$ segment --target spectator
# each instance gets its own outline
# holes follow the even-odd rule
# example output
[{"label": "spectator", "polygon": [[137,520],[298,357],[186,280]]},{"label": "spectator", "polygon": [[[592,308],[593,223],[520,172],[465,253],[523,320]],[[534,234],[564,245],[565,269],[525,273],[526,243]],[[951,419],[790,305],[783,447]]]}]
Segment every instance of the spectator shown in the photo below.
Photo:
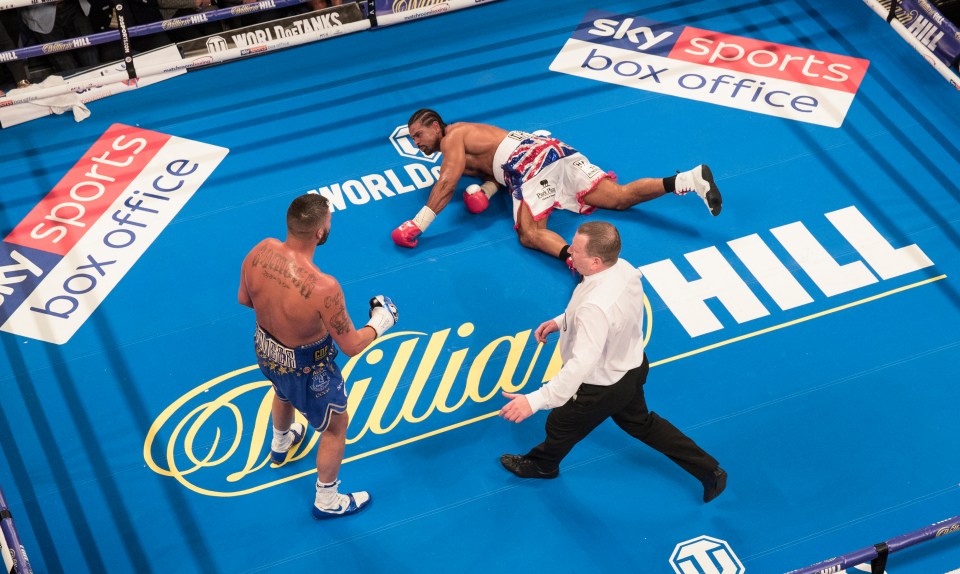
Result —
[{"label": "spectator", "polygon": [[319,10],[333,6],[339,6],[343,4],[343,0],[310,0],[309,4],[313,10]]},{"label": "spectator", "polygon": [[937,5],[942,14],[956,26],[960,26],[960,0],[941,0]]},{"label": "spectator", "polygon": [[[0,52],[10,51],[16,49],[19,44],[20,29],[19,28],[19,14],[17,9],[0,10]],[[14,60],[5,63],[5,67],[9,72],[16,87],[21,88],[29,85],[28,72],[25,61],[21,60]],[[0,89],[0,96],[4,96],[4,92]]]},{"label": "spectator", "polygon": [[[89,35],[95,33],[88,18],[91,6],[87,0],[57,0],[56,2],[21,8],[22,21],[41,43],[47,43]],[[53,53],[48,55],[55,69],[61,73],[99,65],[99,58],[95,46],[73,50]]]},{"label": "spectator", "polygon": [[[127,24],[128,28],[162,20],[162,16],[157,5],[157,0],[129,0],[125,5],[127,12]],[[114,11],[115,2],[111,0],[89,0],[91,4],[90,21],[95,32],[102,32],[116,30]],[[163,47],[173,43],[164,31],[151,34],[130,38],[131,49],[134,54]],[[119,41],[100,45],[102,59],[109,62],[118,61],[123,59],[122,47]]]}]

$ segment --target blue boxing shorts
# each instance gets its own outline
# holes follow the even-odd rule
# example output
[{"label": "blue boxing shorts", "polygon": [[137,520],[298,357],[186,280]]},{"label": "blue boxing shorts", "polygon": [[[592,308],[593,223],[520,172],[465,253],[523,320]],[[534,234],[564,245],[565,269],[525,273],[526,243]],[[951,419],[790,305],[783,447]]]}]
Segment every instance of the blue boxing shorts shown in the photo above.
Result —
[{"label": "blue boxing shorts", "polygon": [[334,360],[338,353],[329,334],[317,342],[294,348],[290,348],[282,344],[257,324],[255,335],[255,346],[259,368],[271,382],[278,398],[293,405],[319,433],[327,429],[332,412],[343,413],[347,410],[347,395],[341,371]]}]

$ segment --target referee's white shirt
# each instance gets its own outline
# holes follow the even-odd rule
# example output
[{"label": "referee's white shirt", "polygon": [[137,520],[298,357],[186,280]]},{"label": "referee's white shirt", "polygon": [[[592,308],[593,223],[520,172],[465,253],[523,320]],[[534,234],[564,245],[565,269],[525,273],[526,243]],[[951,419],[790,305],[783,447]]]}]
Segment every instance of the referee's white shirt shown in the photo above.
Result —
[{"label": "referee's white shirt", "polygon": [[622,258],[613,265],[602,271],[586,276],[574,291],[564,313],[554,319],[560,328],[559,346],[563,365],[558,374],[536,391],[526,395],[533,412],[559,407],[575,395],[581,383],[603,386],[609,386],[619,381],[626,372],[641,365],[644,357],[643,328],[644,298],[640,271]]}]

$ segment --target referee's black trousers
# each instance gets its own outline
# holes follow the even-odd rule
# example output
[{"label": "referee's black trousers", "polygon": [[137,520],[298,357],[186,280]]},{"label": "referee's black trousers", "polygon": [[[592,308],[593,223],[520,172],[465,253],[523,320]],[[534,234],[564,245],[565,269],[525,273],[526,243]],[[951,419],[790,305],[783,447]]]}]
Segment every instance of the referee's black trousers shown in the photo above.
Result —
[{"label": "referee's black trousers", "polygon": [[546,420],[546,439],[525,455],[534,462],[541,471],[548,472],[558,469],[561,461],[575,445],[608,417],[629,434],[668,457],[701,482],[711,477],[719,463],[672,424],[647,408],[643,388],[649,369],[649,363],[645,355],[642,365],[629,371],[616,383],[609,386],[581,385],[574,399],[551,411]]}]

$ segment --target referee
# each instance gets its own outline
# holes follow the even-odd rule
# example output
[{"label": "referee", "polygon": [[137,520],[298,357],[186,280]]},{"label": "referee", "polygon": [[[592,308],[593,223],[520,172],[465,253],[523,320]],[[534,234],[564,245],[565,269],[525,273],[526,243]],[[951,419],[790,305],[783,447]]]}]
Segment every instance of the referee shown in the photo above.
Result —
[{"label": "referee", "polygon": [[526,395],[503,393],[509,401],[500,411],[500,416],[511,422],[519,423],[540,409],[552,409],[546,420],[546,439],[525,455],[502,454],[501,463],[507,470],[522,478],[554,478],[558,476],[560,462],[578,442],[609,417],[627,433],[667,456],[703,484],[703,502],[709,502],[721,494],[726,486],[727,473],[719,467],[718,462],[672,424],[647,408],[643,387],[650,367],[644,352],[643,333],[644,297],[640,271],[619,257],[621,242],[617,229],[608,222],[591,221],[579,226],[569,250],[573,265],[584,278],[573,293],[563,314],[540,325],[534,335],[541,344],[550,333],[560,331],[560,349],[563,365],[559,373],[539,389]]}]

